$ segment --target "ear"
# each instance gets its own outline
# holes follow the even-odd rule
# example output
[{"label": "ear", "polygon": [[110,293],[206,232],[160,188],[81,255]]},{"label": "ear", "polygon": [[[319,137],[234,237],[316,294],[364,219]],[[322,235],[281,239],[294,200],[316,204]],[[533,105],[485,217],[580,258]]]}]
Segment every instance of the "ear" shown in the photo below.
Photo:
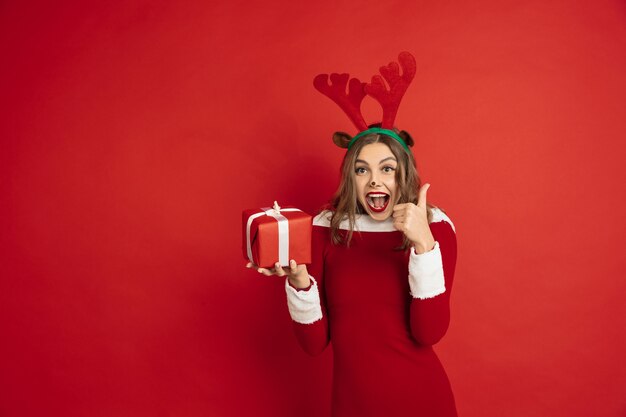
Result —
[{"label": "ear", "polygon": [[347,148],[349,143],[352,139],[353,138],[346,133],[342,132],[335,132],[333,135],[333,141],[338,147],[343,148]]},{"label": "ear", "polygon": [[400,131],[399,134],[400,137],[404,140],[407,145],[407,146],[411,147],[414,145],[414,141],[410,134],[408,132],[404,131]]}]

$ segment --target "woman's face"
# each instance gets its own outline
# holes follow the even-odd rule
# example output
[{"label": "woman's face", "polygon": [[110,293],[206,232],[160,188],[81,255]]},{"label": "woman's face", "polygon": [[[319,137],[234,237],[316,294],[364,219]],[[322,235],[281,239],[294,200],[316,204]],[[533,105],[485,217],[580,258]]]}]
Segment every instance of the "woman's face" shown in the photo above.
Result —
[{"label": "woman's face", "polygon": [[396,190],[396,171],[398,167],[398,161],[387,145],[379,142],[365,145],[361,150],[355,162],[355,178],[358,200],[372,218],[381,221],[389,218],[392,214],[394,205],[398,198]]}]

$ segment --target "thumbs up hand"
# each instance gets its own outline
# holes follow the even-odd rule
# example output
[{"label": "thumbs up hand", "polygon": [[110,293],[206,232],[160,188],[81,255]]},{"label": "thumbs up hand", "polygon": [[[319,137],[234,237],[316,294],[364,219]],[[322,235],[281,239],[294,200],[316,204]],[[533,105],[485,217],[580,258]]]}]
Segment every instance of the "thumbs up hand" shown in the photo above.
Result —
[{"label": "thumbs up hand", "polygon": [[419,254],[429,251],[434,247],[435,241],[429,226],[427,212],[427,194],[430,184],[424,184],[419,191],[417,205],[412,203],[397,204],[393,208],[393,213],[394,227],[398,230],[404,233],[407,238],[411,241],[415,250]]}]

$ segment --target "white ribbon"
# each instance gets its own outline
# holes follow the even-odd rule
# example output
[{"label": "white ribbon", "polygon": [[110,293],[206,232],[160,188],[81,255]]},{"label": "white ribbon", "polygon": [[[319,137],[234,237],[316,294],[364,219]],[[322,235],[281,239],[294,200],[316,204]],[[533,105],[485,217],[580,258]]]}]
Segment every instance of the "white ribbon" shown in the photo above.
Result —
[{"label": "white ribbon", "polygon": [[[250,262],[254,263],[252,252],[250,231],[252,222],[257,218],[266,215],[275,218],[278,223],[278,261],[281,266],[289,266],[289,226],[288,219],[280,213],[282,212],[289,212],[302,211],[296,208],[279,209],[266,207],[261,209],[261,212],[253,214],[248,218],[246,230],[247,252]],[[278,207],[276,203],[274,207]]]}]

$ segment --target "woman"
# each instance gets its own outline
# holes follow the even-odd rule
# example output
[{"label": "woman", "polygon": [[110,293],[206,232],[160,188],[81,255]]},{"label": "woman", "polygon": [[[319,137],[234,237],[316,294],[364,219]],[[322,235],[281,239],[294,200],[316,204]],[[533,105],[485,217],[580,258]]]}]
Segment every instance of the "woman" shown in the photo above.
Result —
[{"label": "woman", "polygon": [[454,398],[445,372],[432,348],[446,332],[449,322],[449,303],[456,261],[456,238],[453,224],[443,211],[426,203],[429,184],[421,185],[410,146],[414,143],[409,134],[392,129],[375,127],[366,129],[353,138],[344,133],[334,134],[334,143],[347,149],[342,165],[341,183],[329,210],[323,211],[313,221],[312,263],[307,266],[291,260],[289,268],[284,269],[277,263],[273,269],[260,268],[250,263],[246,265],[265,275],[285,276],[288,306],[298,341],[307,354],[320,354],[331,341],[334,353],[332,403],[332,417],[395,417],[410,416],[447,417],[456,416]]},{"label": "woman", "polygon": [[[332,416],[456,416],[454,400],[445,372],[431,347],[445,334],[449,321],[449,301],[456,260],[456,239],[452,223],[441,210],[428,206],[426,200],[428,184],[420,188],[413,157],[394,139],[381,133],[362,136],[346,154],[342,168],[342,181],[333,203],[334,211],[324,211],[313,220],[313,261],[309,267],[292,262],[286,271],[278,265],[272,270],[256,268],[261,274],[287,276],[286,287],[289,307],[298,340],[305,351],[312,355],[320,354],[331,340],[334,354]],[[406,133],[400,132],[406,142],[412,145],[412,141]]]}]

